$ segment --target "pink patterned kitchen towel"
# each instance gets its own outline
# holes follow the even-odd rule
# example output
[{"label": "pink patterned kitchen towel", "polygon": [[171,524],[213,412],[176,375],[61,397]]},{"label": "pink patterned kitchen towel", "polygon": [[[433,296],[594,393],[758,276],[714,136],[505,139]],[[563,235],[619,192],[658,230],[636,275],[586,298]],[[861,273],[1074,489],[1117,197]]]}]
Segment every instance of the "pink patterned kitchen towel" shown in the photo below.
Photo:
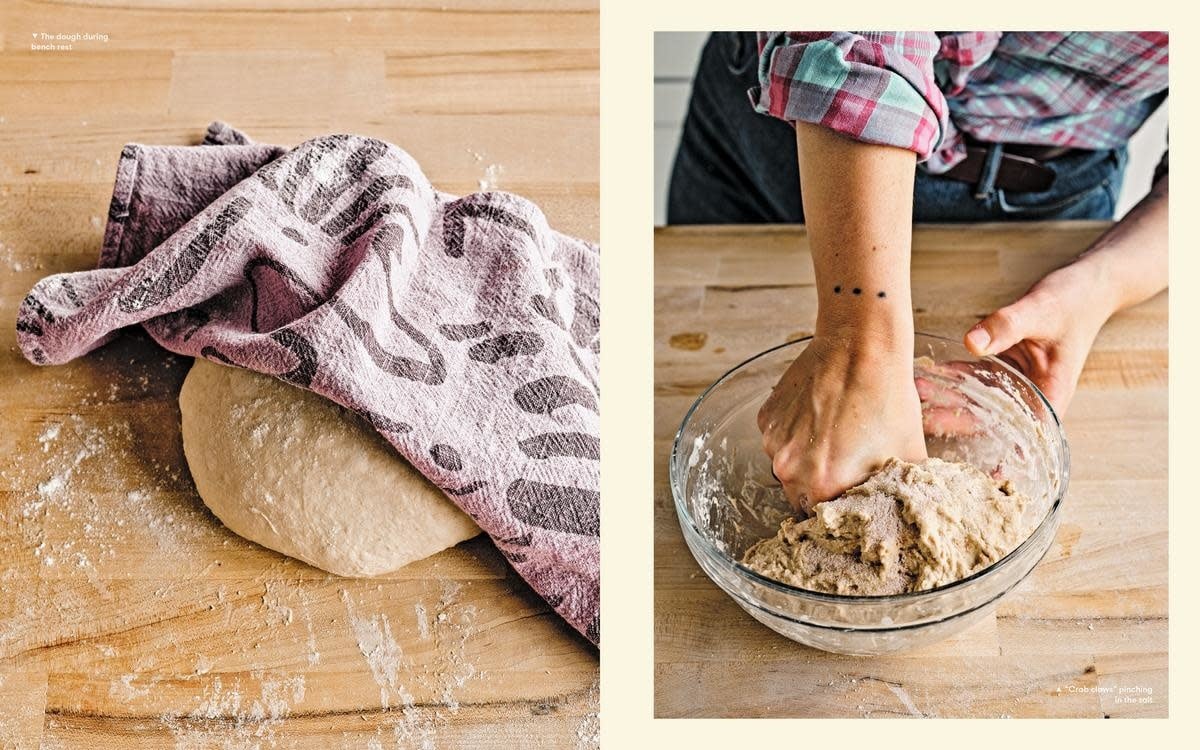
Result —
[{"label": "pink patterned kitchen towel", "polygon": [[201,147],[126,146],[121,156],[97,270],[50,276],[38,282],[18,310],[18,340],[26,357],[37,364],[61,364],[105,344],[123,327],[139,324],[167,350],[264,372],[324,396],[367,418],[393,446],[483,528],[523,578],[565,619],[594,643],[599,643],[599,251],[595,245],[554,232],[537,206],[515,195],[492,191],[457,198],[435,190],[412,157],[392,144],[356,135],[329,135],[288,149],[255,143],[223,123],[213,123]]}]

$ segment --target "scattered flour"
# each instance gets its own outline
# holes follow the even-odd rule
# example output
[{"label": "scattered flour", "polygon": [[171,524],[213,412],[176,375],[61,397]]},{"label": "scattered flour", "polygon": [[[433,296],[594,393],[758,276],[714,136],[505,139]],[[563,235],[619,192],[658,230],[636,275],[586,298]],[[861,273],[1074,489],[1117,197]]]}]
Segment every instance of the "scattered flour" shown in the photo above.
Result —
[{"label": "scattered flour", "polygon": [[313,621],[310,609],[310,603],[303,588],[298,588],[297,593],[301,605],[300,609],[307,633],[307,638],[306,643],[308,651],[307,659],[309,666],[317,666],[321,660],[321,655],[318,649]]},{"label": "scattered flour", "polygon": [[414,706],[405,706],[393,725],[393,738],[396,748],[419,748],[419,750],[434,750],[435,744],[436,730],[432,721],[427,717],[426,712]]},{"label": "scattered flour", "polygon": [[457,605],[457,598],[461,590],[461,584],[451,580],[442,580],[442,596],[438,603],[439,612],[435,622],[435,642],[443,663],[436,671],[435,680],[440,688],[440,698],[453,714],[458,712],[460,705],[454,691],[461,688],[471,679],[477,676],[475,665],[466,659],[466,642],[473,633],[477,611],[473,605]]},{"label": "scattered flour", "polygon": [[415,612],[419,635],[422,640],[427,640],[430,636],[430,629],[428,615],[425,605],[421,602],[415,603]]},{"label": "scattered flour", "polygon": [[0,260],[6,263],[12,271],[20,273],[23,269],[23,265],[15,258],[14,248],[0,241]]},{"label": "scattered flour", "polygon": [[282,603],[285,589],[287,589],[286,585],[278,581],[268,581],[265,585],[265,590],[261,600],[269,612],[268,624],[288,626],[292,624],[294,617],[294,612],[292,608]]},{"label": "scattered flour", "polygon": [[150,686],[136,686],[132,683],[137,679],[137,675],[132,673],[124,675],[118,679],[111,682],[109,692],[110,696],[114,697],[126,702],[148,695],[150,691]]},{"label": "scattered flour", "polygon": [[597,675],[585,698],[589,710],[583,715],[576,729],[576,750],[597,750],[600,746],[600,685],[599,678]]},{"label": "scattered flour", "polygon": [[479,190],[482,192],[498,190],[501,176],[504,171],[503,165],[493,164],[489,164],[485,170],[484,175],[478,182]]},{"label": "scattered flour", "polygon": [[41,444],[43,453],[48,452],[51,443],[57,439],[61,430],[62,423],[58,422],[54,422],[46,425],[38,438],[38,442]]},{"label": "scattered flour", "polygon": [[260,423],[251,430],[251,439],[255,448],[262,448],[266,438],[270,430],[270,426],[266,423]]},{"label": "scattered flour", "polygon": [[275,730],[291,713],[294,706],[304,700],[306,692],[304,675],[288,677],[265,676],[261,671],[251,675],[257,684],[258,697],[253,699],[254,684],[244,690],[241,677],[235,677],[231,687],[226,687],[220,674],[210,678],[192,709],[186,712],[166,712],[159,717],[159,722],[173,734],[176,750],[187,750],[203,748],[257,748],[278,746]]},{"label": "scattered flour", "polygon": [[365,617],[356,616],[348,591],[342,588],[341,595],[357,645],[380,689],[380,704],[386,711],[390,706],[393,693],[408,707],[414,704],[412,696],[399,681],[398,676],[404,655],[392,634],[390,623],[386,613],[380,613]]},{"label": "scattered flour", "polygon": [[202,654],[197,656],[193,672],[196,675],[203,675],[209,673],[215,664],[205,655]]},{"label": "scattered flour", "polygon": [[[384,611],[368,616],[359,613],[347,589],[340,590],[356,644],[380,689],[380,703],[385,710],[391,708],[392,735],[397,747],[435,748],[438,727],[459,711],[460,705],[455,693],[469,681],[482,675],[466,657],[466,645],[473,632],[477,614],[474,606],[458,604],[457,599],[462,587],[457,581],[439,580],[440,597],[436,605],[437,614],[431,618],[427,605],[418,601],[414,606],[414,620],[416,632],[422,640],[434,640],[428,661],[417,664],[405,656],[393,635],[391,618]],[[411,691],[405,686],[402,677],[421,687],[423,694],[437,696],[439,708],[425,708],[417,704]],[[398,711],[393,699],[399,699]]]},{"label": "scattered flour", "polygon": [[52,500],[59,496],[62,490],[66,485],[69,474],[56,474],[46,481],[39,483],[37,487],[38,495],[44,500]]},{"label": "scattered flour", "polygon": [[275,720],[286,718],[289,714],[293,705],[303,701],[306,693],[305,677],[301,673],[295,676],[284,678],[263,680],[261,684],[261,697],[259,701],[252,705],[250,716],[258,720],[268,719]]},{"label": "scattered flour", "polygon": [[[0,521],[16,513],[18,534],[45,568],[70,563],[100,589],[103,585],[95,566],[114,557],[118,548],[136,534],[150,530],[162,552],[175,552],[180,541],[211,524],[198,509],[181,506],[189,522],[186,526],[169,510],[170,500],[157,494],[159,488],[174,488],[180,478],[177,469],[151,467],[145,487],[117,493],[102,492],[105,486],[128,478],[117,475],[115,466],[136,463],[136,441],[130,423],[119,420],[100,427],[77,413],[44,425],[36,440],[39,450],[26,452],[5,475],[17,488],[14,494],[16,502],[0,512]],[[66,529],[70,534],[47,533]]]}]

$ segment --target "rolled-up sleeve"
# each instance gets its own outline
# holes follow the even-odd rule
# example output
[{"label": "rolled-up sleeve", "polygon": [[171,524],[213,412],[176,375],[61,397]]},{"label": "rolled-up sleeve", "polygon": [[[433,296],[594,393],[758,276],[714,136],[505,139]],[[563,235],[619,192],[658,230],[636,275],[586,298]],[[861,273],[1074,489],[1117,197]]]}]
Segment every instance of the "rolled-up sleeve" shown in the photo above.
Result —
[{"label": "rolled-up sleeve", "polygon": [[940,47],[939,38],[934,32],[759,32],[759,86],[748,92],[756,111],[791,122],[802,121],[827,127],[857,140],[913,150],[922,161],[934,153],[949,130],[948,106],[935,78],[934,61]]}]

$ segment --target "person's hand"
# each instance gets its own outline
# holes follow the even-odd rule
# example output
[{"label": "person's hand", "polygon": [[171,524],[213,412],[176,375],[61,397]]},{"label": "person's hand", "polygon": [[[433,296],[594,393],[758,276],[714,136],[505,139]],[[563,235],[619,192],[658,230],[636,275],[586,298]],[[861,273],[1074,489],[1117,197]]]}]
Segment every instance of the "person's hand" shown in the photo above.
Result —
[{"label": "person's hand", "polygon": [[798,512],[809,513],[816,504],[833,498],[862,481],[891,456],[913,461],[926,458],[921,407],[914,381],[911,342],[900,348],[829,337],[815,337],[786,371],[758,413],[758,425],[763,434],[763,445],[789,502]]},{"label": "person's hand", "polygon": [[1075,263],[1054,271],[1036,284],[1023,296],[1011,304],[995,311],[965,333],[964,344],[975,355],[994,354],[1017,368],[1038,386],[1058,415],[1064,414],[1074,394],[1081,371],[1097,334],[1117,305],[1088,263]]}]

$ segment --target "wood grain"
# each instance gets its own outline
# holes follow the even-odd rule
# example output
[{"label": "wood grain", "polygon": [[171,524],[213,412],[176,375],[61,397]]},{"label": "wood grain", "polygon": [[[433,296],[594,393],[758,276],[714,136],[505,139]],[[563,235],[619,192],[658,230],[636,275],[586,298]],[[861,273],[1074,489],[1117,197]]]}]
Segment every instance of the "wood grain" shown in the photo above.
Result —
[{"label": "wood grain", "polygon": [[[472,541],[389,575],[359,581],[331,576],[242,540],[225,529],[196,497],[181,450],[177,394],[190,360],[165,353],[139,332],[131,331],[95,353],[62,367],[33,368],[15,347],[15,308],[35,281],[48,274],[94,267],[117,158],[124,143],[193,144],[211,119],[224,119],[262,141],[289,144],[333,131],[362,133],[391,141],[413,154],[436,187],[458,194],[477,190],[484,179],[538,202],[556,229],[597,240],[599,211],[598,10],[595,0],[409,0],[401,6],[380,0],[296,0],[175,2],[142,0],[46,3],[19,0],[0,4],[0,472],[0,748],[72,747],[598,747],[598,653],[523,583],[486,539]],[[70,52],[31,52],[33,33],[108,33],[108,42],[78,42]]]},{"label": "wood grain", "polygon": [[[834,655],[800,646],[756,623],[702,573],[681,537],[666,474],[672,439],[687,408],[712,381],[743,360],[767,348],[811,333],[816,308],[811,261],[802,227],[679,227],[657,230],[655,248],[655,716],[713,716],[1165,717],[1167,713],[1167,292],[1114,317],[1098,335],[1065,423],[1072,454],[1071,483],[1060,530],[1047,556],[1021,586],[1002,600],[995,615],[953,638],[915,652],[869,658]],[[1099,222],[918,227],[914,234],[913,288],[917,330],[957,338],[980,317],[1017,296],[1041,276],[1079,253],[1108,226]]]}]

